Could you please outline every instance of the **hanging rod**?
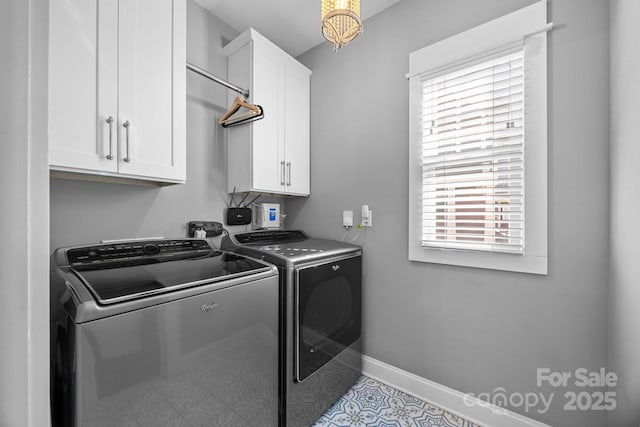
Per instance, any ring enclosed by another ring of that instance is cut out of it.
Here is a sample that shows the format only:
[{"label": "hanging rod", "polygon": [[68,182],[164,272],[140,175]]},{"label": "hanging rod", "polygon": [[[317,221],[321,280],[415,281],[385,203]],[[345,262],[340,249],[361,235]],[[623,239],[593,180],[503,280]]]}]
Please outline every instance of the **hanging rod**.
[{"label": "hanging rod", "polygon": [[245,99],[249,99],[249,91],[241,88],[226,81],[198,67],[188,62],[186,64],[186,68],[202,76],[207,78],[232,90],[242,95]]}]

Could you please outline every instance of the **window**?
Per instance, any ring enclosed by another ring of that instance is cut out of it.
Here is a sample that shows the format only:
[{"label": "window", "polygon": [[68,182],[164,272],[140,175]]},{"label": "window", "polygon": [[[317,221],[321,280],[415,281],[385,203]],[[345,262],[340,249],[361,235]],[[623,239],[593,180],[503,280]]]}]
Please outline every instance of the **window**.
[{"label": "window", "polygon": [[546,207],[546,30],[546,3],[543,1],[415,52],[410,55],[410,109],[411,115],[409,260],[545,274],[547,270]]},{"label": "window", "polygon": [[522,253],[524,240],[523,187],[524,151],[523,52],[521,48],[514,52],[491,59],[439,76],[422,80],[422,134],[423,172],[422,247],[428,247]]}]

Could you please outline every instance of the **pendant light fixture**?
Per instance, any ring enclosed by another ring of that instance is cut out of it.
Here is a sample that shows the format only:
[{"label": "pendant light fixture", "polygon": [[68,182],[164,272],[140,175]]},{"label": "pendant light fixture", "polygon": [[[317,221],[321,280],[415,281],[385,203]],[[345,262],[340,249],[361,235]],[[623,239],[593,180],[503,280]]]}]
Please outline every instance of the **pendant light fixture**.
[{"label": "pendant light fixture", "polygon": [[326,39],[334,44],[334,52],[347,44],[357,36],[363,32],[363,29],[360,17],[360,0],[322,0],[321,16],[322,18],[322,29],[323,35]]}]

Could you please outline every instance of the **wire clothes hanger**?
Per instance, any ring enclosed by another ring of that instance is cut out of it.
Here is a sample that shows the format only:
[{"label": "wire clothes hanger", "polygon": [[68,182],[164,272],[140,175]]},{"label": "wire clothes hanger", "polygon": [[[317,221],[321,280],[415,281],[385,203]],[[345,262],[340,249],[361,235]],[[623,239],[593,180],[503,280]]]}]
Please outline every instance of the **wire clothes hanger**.
[{"label": "wire clothes hanger", "polygon": [[[264,118],[264,109],[259,105],[255,105],[250,103],[246,100],[249,96],[249,91],[241,88],[226,81],[194,65],[187,62],[186,68],[200,75],[226,87],[242,95],[242,97],[236,97],[233,103],[225,113],[219,120],[219,124],[224,128],[236,126],[258,120]],[[242,107],[248,111],[237,115],[233,115]]]}]

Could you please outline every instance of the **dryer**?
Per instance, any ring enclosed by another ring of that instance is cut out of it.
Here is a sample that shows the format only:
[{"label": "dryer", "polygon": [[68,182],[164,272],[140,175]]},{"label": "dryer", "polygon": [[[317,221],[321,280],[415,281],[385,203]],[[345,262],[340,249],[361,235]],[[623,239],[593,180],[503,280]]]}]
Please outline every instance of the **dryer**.
[{"label": "dryer", "polygon": [[310,237],[300,230],[267,230],[232,234],[223,237],[221,248],[276,265],[280,274],[279,298],[280,302],[280,427],[308,427],[357,381],[361,374],[362,362],[361,350],[362,304],[362,251],[360,246],[337,241]]}]

